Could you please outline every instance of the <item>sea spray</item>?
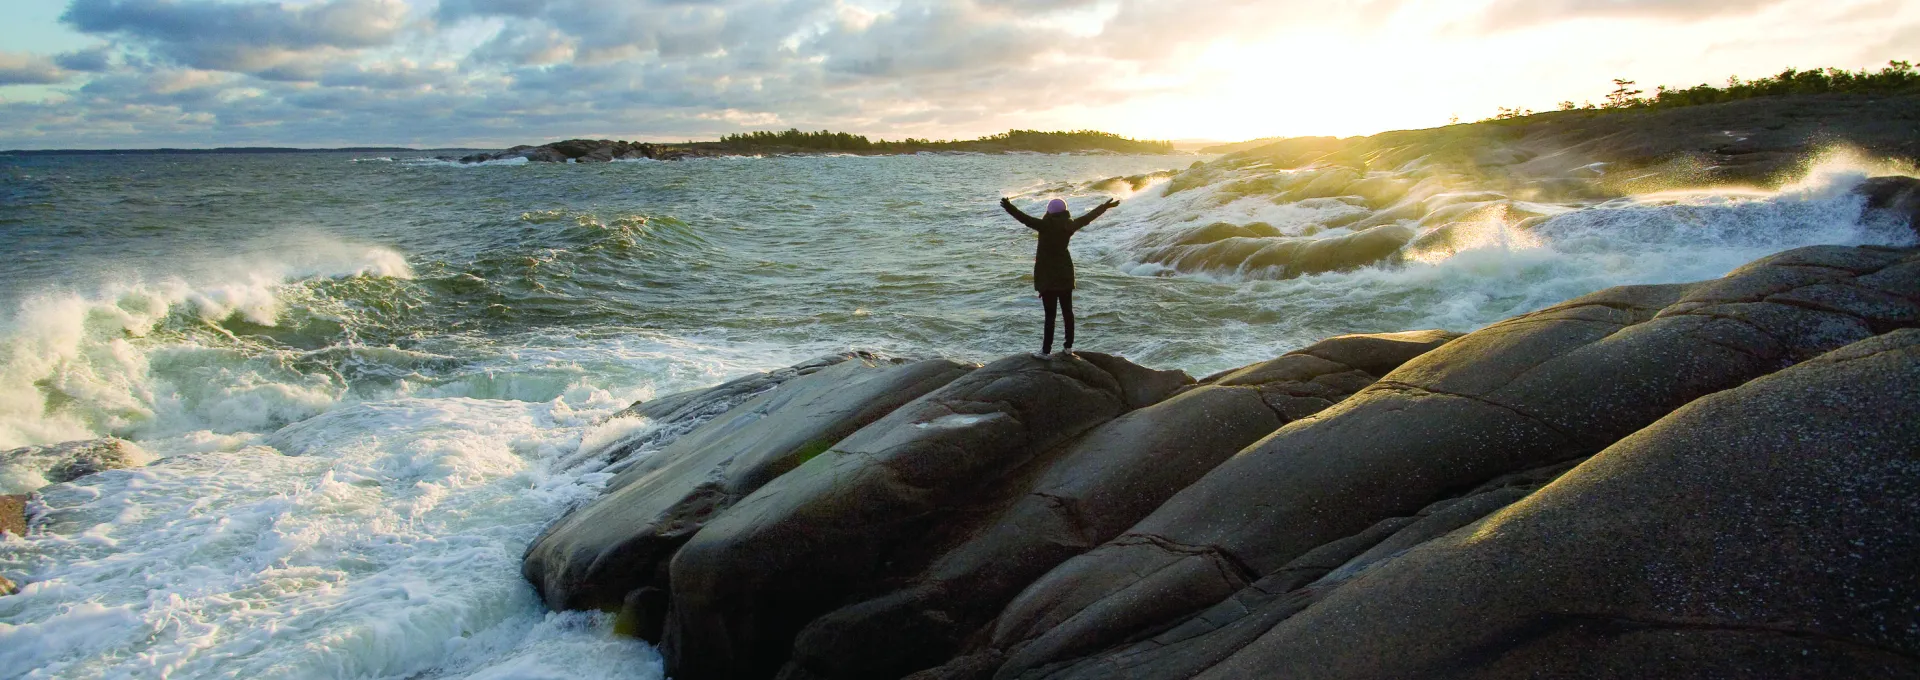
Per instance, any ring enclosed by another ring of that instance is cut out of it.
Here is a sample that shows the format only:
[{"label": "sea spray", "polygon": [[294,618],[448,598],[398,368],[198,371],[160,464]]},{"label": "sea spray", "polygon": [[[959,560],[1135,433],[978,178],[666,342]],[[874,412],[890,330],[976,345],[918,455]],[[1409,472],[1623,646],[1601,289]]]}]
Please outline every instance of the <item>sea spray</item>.
[{"label": "sea spray", "polygon": [[[1455,221],[1423,222],[1415,215],[1386,221],[1419,226],[1423,232],[1395,256],[1374,265],[1271,282],[1275,273],[1229,262],[1228,268],[1184,269],[1143,258],[1168,237],[1218,223],[1272,228],[1282,236],[1314,240],[1352,234],[1355,215],[1390,215],[1391,210],[1369,211],[1363,197],[1289,199],[1289,195],[1245,194],[1249,173],[1257,177],[1302,172],[1258,168],[1242,173],[1212,171],[1209,180],[1179,189],[1179,177],[1126,203],[1075,242],[1085,256],[1097,257],[1132,275],[1193,277],[1229,287],[1243,307],[1266,311],[1251,317],[1282,320],[1286,328],[1322,328],[1338,322],[1354,332],[1436,327],[1462,331],[1620,283],[1668,283],[1712,278],[1766,254],[1804,245],[1913,245],[1915,232],[1893,217],[1866,212],[1863,198],[1851,192],[1865,177],[1892,170],[1884,165],[1835,152],[1809,164],[1809,174],[1774,191],[1737,187],[1669,191],[1602,201],[1544,204],[1462,189],[1426,194],[1423,205],[1477,207],[1457,212]],[[1287,336],[1274,347],[1300,346],[1317,338],[1311,333]]]},{"label": "sea spray", "polygon": [[[281,260],[228,260],[212,262],[152,281],[105,284],[98,293],[44,292],[22,299],[0,323],[0,449],[102,436],[178,431],[182,429],[251,430],[312,415],[337,398],[334,386],[310,376],[293,377],[250,360],[245,344],[219,326],[230,318],[266,328],[277,325],[283,313],[283,297],[316,279],[344,277],[407,277],[411,273],[398,253],[376,248],[337,248],[330,251],[309,251]],[[155,370],[180,380],[158,379]]]}]

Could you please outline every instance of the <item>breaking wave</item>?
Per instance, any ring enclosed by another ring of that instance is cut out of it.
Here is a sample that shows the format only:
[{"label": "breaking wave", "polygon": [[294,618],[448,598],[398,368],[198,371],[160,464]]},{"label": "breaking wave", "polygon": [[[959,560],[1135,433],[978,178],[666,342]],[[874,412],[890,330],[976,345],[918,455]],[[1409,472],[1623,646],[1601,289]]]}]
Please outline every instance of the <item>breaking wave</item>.
[{"label": "breaking wave", "polygon": [[[1251,155],[1193,169],[1140,193],[1109,218],[1110,226],[1089,233],[1100,252],[1122,270],[1138,275],[1199,275],[1221,280],[1277,280],[1375,267],[1400,269],[1440,266],[1461,257],[1463,266],[1481,267],[1491,258],[1511,258],[1520,263],[1567,258],[1574,269],[1607,269],[1620,279],[1641,282],[1691,280],[1714,276],[1761,255],[1807,244],[1909,245],[1915,233],[1890,215],[1872,214],[1854,188],[1872,174],[1890,174],[1886,169],[1843,153],[1814,162],[1804,178],[1773,191],[1736,187],[1656,191],[1608,198],[1607,170],[1586,165],[1562,175],[1528,180],[1515,189],[1489,190],[1484,183],[1418,160],[1393,170],[1361,170],[1347,165],[1318,163],[1289,169]],[[1086,190],[1113,194],[1110,179],[1105,187]]]}]

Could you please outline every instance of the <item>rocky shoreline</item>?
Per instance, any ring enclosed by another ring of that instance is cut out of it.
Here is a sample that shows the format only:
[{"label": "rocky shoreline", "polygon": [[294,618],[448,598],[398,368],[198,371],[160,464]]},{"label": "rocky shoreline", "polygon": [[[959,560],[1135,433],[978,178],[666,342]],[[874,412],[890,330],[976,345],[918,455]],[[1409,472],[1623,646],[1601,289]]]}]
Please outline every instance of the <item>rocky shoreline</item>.
[{"label": "rocky shoreline", "polygon": [[1708,282],[1611,288],[1460,336],[1438,331],[1335,337],[1275,359],[1198,380],[1094,352],[1002,359],[982,366],[851,353],[633,406],[654,429],[568,462],[617,470],[604,495],[551,525],[527,551],[524,574],[552,608],[618,611],[618,630],[658,643],[674,678],[1094,678],[1678,676],[1906,676],[1920,671],[1920,534],[1920,484],[1920,249],[1833,246],[1787,250]]},{"label": "rocky shoreline", "polygon": [[[1729,185],[1771,189],[1810,175],[1810,165],[1835,160],[1841,165],[1911,168],[1920,135],[1920,96],[1823,95],[1769,98],[1673,109],[1557,112],[1523,118],[1347,138],[1315,137],[1280,140],[1195,165],[1170,177],[1160,196],[1207,205],[1287,205],[1312,215],[1308,220],[1183,221],[1180,214],[1146,216],[1178,226],[1140,234],[1127,244],[1131,266],[1160,275],[1203,274],[1249,278],[1281,279],[1412,260],[1435,261],[1481,245],[1488,239],[1528,239],[1568,212],[1623,199],[1661,201],[1661,192]],[[1887,209],[1920,233],[1920,182],[1909,176],[1883,176],[1857,187],[1870,209]]]}]

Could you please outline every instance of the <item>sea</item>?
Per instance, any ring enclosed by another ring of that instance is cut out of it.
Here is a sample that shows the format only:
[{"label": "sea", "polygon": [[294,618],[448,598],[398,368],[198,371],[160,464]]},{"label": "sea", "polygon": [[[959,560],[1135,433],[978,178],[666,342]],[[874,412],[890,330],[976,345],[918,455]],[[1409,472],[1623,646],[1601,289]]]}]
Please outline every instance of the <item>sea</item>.
[{"label": "sea", "polygon": [[1483,219],[1445,251],[1422,251],[1356,270],[1282,279],[1265,270],[1180,271],[1143,257],[1155,235],[1217,222],[1264,222],[1287,235],[1340,235],[1357,203],[1245,193],[1231,173],[1169,194],[1169,174],[1212,157],[1097,155],[766,156],[592,164],[450,163],[428,154],[310,153],[0,157],[0,450],[114,436],[133,442],[145,465],[50,484],[45,457],[0,454],[0,493],[33,494],[29,535],[0,537],[0,573],[22,589],[0,599],[0,678],[662,678],[660,657],[647,643],[615,636],[606,614],[548,612],[519,573],[523,550],[545,525],[598,493],[609,473],[560,463],[649,426],[611,415],[635,402],[851,349],[978,361],[1039,349],[1042,309],[1030,285],[1034,236],[995,205],[1002,195],[1036,213],[1048,198],[1066,198],[1077,214],[1111,196],[1123,203],[1075,238],[1077,347],[1200,375],[1270,358],[1335,334],[1441,328],[1463,332],[1610,286],[1712,279],[1763,255],[1811,243],[1912,245],[1912,231],[1870,214],[1851,189],[1875,170],[1847,158],[1815,162],[1782,187],[1661,190],[1612,200],[1525,205],[1530,225]]}]

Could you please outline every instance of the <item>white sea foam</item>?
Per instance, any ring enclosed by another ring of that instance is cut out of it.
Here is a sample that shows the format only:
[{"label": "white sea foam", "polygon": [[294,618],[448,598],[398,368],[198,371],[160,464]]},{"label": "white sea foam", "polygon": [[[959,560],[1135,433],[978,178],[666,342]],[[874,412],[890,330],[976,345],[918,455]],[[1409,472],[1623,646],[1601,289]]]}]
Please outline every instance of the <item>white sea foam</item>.
[{"label": "white sea foam", "polygon": [[[1146,276],[1180,275],[1233,287],[1232,298],[1279,321],[1255,334],[1229,322],[1221,326],[1220,337],[1260,336],[1261,342],[1222,343],[1225,350],[1209,362],[1208,369],[1261,360],[1319,340],[1327,327],[1357,332],[1436,328],[1467,332],[1496,321],[1615,285],[1685,282],[1714,278],[1764,255],[1812,244],[1913,246],[1915,233],[1900,221],[1864,212],[1864,199],[1851,191],[1866,177],[1900,173],[1898,169],[1838,153],[1811,163],[1805,177],[1771,192],[1738,187],[1652,193],[1588,206],[1523,206],[1550,216],[1523,230],[1495,210],[1455,226],[1451,246],[1440,252],[1408,247],[1401,262],[1281,280],[1267,280],[1241,272],[1178,272],[1164,264],[1140,261],[1137,243],[1151,235],[1224,221],[1239,224],[1264,220],[1286,233],[1295,233],[1295,225],[1341,209],[1323,199],[1277,204],[1267,196],[1240,197],[1225,190],[1234,176],[1166,196],[1164,185],[1139,193],[1074,242],[1082,257],[1104,259],[1128,274]],[[1336,228],[1318,233],[1323,237],[1347,232]]]},{"label": "white sea foam", "polygon": [[510,158],[469,163],[463,163],[456,160],[450,160],[438,158],[417,158],[400,161],[404,165],[427,167],[453,167],[466,168],[519,166],[528,164],[532,162],[523,156]]},{"label": "white sea foam", "polygon": [[[1851,191],[1869,176],[1902,174],[1900,166],[1836,150],[1811,161],[1802,178],[1773,191],[1734,187],[1657,192],[1619,199],[1596,205],[1551,205],[1505,200],[1474,191],[1435,194],[1425,202],[1436,207],[1461,199],[1487,206],[1505,203],[1550,217],[1525,231],[1485,214],[1459,231],[1468,243],[1443,253],[1407,252],[1416,263],[1444,267],[1446,259],[1465,255],[1469,269],[1484,269],[1488,255],[1468,251],[1546,250],[1545,256],[1591,260],[1575,267],[1610,269],[1609,284],[1708,279],[1762,255],[1804,245],[1910,245],[1914,239],[1912,231],[1893,221],[1866,214],[1863,199]],[[1236,194],[1237,181],[1319,171],[1245,169],[1223,173],[1211,182],[1169,195],[1164,184],[1140,192],[1075,243],[1131,272],[1149,275],[1169,273],[1167,266],[1139,261],[1140,243],[1150,236],[1220,222],[1242,224],[1263,221],[1289,236],[1312,232],[1322,237],[1350,233],[1341,229],[1319,229],[1317,225],[1367,212],[1358,199],[1314,198],[1288,202],[1263,193]],[[1205,276],[1218,280],[1237,280],[1239,276],[1215,272]]]},{"label": "white sea foam", "polygon": [[[659,657],[645,644],[614,637],[604,616],[546,613],[518,572],[520,556],[535,533],[561,511],[595,496],[608,474],[551,467],[569,454],[618,441],[646,427],[640,419],[605,419],[636,397],[708,384],[748,369],[738,362],[788,360],[763,348],[712,346],[679,339],[635,337],[592,343],[555,337],[477,362],[472,371],[494,379],[399,388],[379,399],[345,399],[279,430],[226,437],[200,431],[149,442],[172,450],[171,457],[147,467],[114,471],[40,489],[47,508],[24,543],[0,549],[0,572],[27,584],[20,594],[0,599],[0,668],[32,669],[33,677],[469,677],[516,678],[661,677]],[[511,369],[542,377],[523,382],[503,374]]]},{"label": "white sea foam", "polygon": [[[295,315],[331,313],[350,326],[352,310],[318,310],[310,286],[346,277],[410,277],[404,257],[387,249],[308,243],[271,257],[187,264],[179,271],[108,285],[96,293],[50,292],[26,297],[6,319],[0,341],[0,435],[10,447],[116,434],[132,437],[161,461],[59,484],[0,465],[9,492],[39,489],[33,531],[0,544],[0,572],[25,586],[0,604],[0,675],[34,677],[450,677],[527,678],[661,677],[659,657],[648,645],[614,636],[604,615],[548,614],[519,574],[520,556],[539,528],[565,510],[597,495],[609,473],[553,468],[570,454],[616,443],[646,429],[645,420],[606,417],[634,401],[792,362],[796,348],[706,342],[638,330],[582,335],[555,330],[508,338],[441,337],[414,348],[340,346],[311,351],[262,346],[223,335],[218,324],[238,320],[271,327]],[[395,381],[353,388],[329,372],[303,372],[294,365],[336,357],[399,368]]]},{"label": "white sea foam", "polygon": [[[395,677],[433,670],[464,644],[492,646],[559,624],[528,614],[541,608],[516,572],[521,549],[556,509],[594,493],[571,478],[549,474],[541,463],[576,446],[581,432],[602,412],[560,400],[543,403],[445,398],[396,400],[348,405],[284,429],[269,438],[275,447],[177,456],[161,464],[97,475],[44,490],[49,508],[28,558],[44,562],[24,591],[0,604],[10,635],[26,640],[56,637],[90,640],[87,647],[42,646],[26,666],[65,676],[127,677],[226,675],[284,677]],[[647,662],[632,645],[585,644],[574,651],[602,654],[593,665],[610,669]],[[604,627],[574,626],[573,636],[604,638]]]},{"label": "white sea foam", "polygon": [[[232,317],[269,327],[277,323],[284,309],[280,291],[288,282],[317,278],[364,276],[404,278],[412,275],[402,256],[390,250],[333,243],[303,243],[274,257],[211,261],[187,265],[177,272],[105,285],[95,292],[52,291],[28,296],[0,319],[0,448],[29,445],[177,427],[162,421],[196,418],[206,428],[235,431],[309,415],[338,398],[327,385],[277,380],[266,367],[233,360],[235,350],[203,346],[177,337],[150,338],[169,317],[180,316],[209,326]],[[156,369],[188,379],[168,384],[153,380]],[[256,422],[234,422],[232,418],[265,418]]]}]

